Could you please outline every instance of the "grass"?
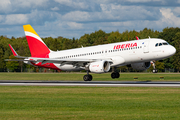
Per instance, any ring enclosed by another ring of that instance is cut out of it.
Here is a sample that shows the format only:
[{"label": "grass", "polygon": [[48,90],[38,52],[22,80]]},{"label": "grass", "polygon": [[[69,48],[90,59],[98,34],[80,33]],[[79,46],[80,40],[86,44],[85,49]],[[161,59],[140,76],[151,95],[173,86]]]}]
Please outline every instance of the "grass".
[{"label": "grass", "polygon": [[147,87],[149,88],[141,87],[79,87],[58,87],[36,86],[0,86],[0,119],[11,119],[15,120],[24,119],[70,119],[68,120],[75,119],[84,119],[91,120],[89,119],[97,120],[128,119],[168,119],[175,120],[180,119],[180,113],[179,115],[180,107],[180,88],[165,88]]},{"label": "grass", "polygon": [[[54,81],[83,81],[83,76],[87,73],[0,73],[0,80],[37,80]],[[120,78],[118,79],[111,79],[110,74],[111,73],[107,73],[105,74],[92,74],[93,76],[93,81],[129,81],[133,81],[134,79],[134,77],[138,77],[138,81],[145,81],[149,80],[154,81],[180,81],[180,74],[174,73],[168,74],[170,73],[159,73],[155,74],[151,73],[121,73]],[[161,78],[163,75],[164,79],[162,80],[160,80],[160,76]]]},{"label": "grass", "polygon": [[[160,87],[161,88],[153,87],[66,87],[62,86],[58,87],[36,86],[0,86],[0,119],[4,120],[11,119],[15,120],[24,119],[28,120],[33,119],[62,119],[77,120],[81,119],[94,120],[109,120],[113,119],[117,120],[122,119],[124,120],[129,119],[168,119],[173,119],[175,120],[180,119],[179,110],[180,112],[180,88]],[[0,73],[0,80],[41,80],[56,81],[60,80],[79,81],[83,81],[82,78],[85,73]],[[148,73],[122,73],[120,78],[114,80],[118,81],[134,81],[133,77],[138,77],[139,81],[149,80],[156,81],[180,81],[180,74],[164,74],[160,73],[156,74]],[[93,74],[93,81],[111,81],[110,73],[104,74]],[[164,76],[164,80],[160,80],[160,76]]]}]

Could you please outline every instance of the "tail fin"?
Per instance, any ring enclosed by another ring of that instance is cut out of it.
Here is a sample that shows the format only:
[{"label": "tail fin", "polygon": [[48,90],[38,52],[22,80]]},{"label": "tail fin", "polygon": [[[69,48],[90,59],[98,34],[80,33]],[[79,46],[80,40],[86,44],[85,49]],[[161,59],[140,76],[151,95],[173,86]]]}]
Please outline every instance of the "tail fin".
[{"label": "tail fin", "polygon": [[30,52],[32,57],[38,57],[47,58],[49,53],[50,53],[51,50],[49,49],[39,36],[32,27],[32,26],[28,24],[29,25],[23,25],[23,26],[25,33],[27,41],[29,46]]}]

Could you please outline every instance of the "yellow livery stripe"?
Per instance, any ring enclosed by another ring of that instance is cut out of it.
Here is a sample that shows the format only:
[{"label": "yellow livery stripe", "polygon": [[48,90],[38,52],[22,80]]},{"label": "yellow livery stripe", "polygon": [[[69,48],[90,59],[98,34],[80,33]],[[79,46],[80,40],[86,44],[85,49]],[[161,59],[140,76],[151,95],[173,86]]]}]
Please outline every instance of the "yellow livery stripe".
[{"label": "yellow livery stripe", "polygon": [[29,23],[28,25],[23,25],[24,31],[30,32],[38,36],[39,38],[39,36],[36,32]]}]

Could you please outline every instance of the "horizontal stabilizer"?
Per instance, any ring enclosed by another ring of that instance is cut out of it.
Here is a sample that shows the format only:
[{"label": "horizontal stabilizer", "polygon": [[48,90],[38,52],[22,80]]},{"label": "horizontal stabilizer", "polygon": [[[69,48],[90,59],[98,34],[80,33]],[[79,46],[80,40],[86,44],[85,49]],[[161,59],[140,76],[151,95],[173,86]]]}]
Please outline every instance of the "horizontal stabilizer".
[{"label": "horizontal stabilizer", "polygon": [[19,56],[12,46],[9,44],[9,46],[13,54],[16,58],[27,58],[25,57]]},{"label": "horizontal stabilizer", "polygon": [[12,46],[9,44],[9,46],[14,56],[18,56],[18,55]]}]

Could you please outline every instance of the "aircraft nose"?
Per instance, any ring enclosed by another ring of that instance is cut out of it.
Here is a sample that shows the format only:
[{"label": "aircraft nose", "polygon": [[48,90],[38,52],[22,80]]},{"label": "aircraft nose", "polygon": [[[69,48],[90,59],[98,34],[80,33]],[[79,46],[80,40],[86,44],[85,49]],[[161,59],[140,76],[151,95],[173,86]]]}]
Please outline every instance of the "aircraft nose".
[{"label": "aircraft nose", "polygon": [[176,52],[175,46],[174,48],[173,46],[168,50],[170,55],[174,55]]}]

